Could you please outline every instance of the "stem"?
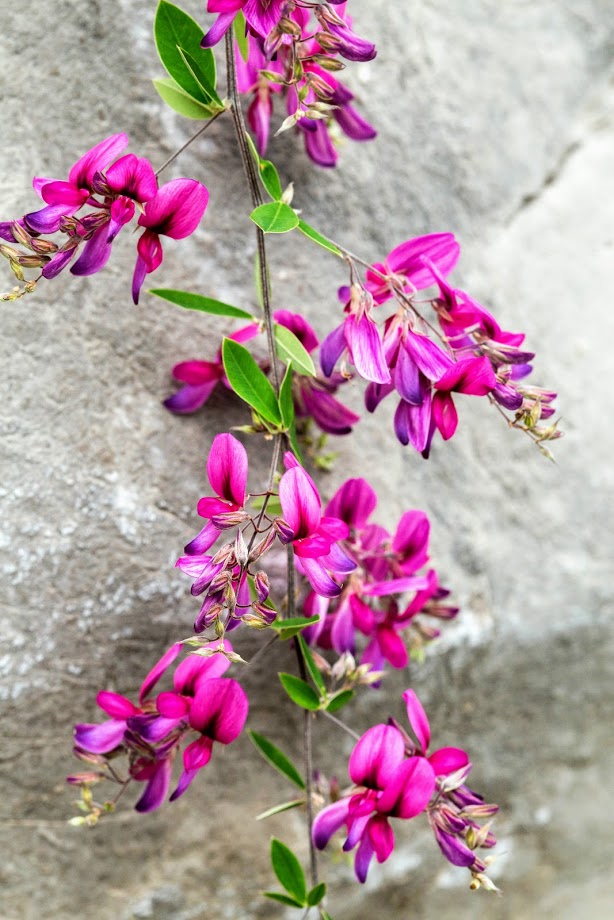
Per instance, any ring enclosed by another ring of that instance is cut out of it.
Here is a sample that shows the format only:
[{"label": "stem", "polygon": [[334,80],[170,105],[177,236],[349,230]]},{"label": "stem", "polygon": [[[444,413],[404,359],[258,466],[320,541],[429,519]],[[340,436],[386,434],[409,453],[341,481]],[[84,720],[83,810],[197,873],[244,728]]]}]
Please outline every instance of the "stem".
[{"label": "stem", "polygon": [[188,147],[200,136],[204,133],[213,122],[221,115],[225,113],[226,109],[224,109],[219,111],[214,115],[176,151],[156,170],[155,175],[157,177],[164,170]]},{"label": "stem", "polygon": [[[240,154],[254,207],[260,206],[263,202],[257,170],[246,140],[246,128],[238,94],[232,33],[230,29],[226,34],[225,41],[227,76],[227,92]],[[265,236],[261,228],[256,228],[258,261],[265,327],[275,392],[279,393],[281,379],[277,360],[270,297],[269,276]],[[312,839],[313,811],[312,796],[312,775],[313,771],[311,725],[310,712],[304,711],[304,758],[306,778],[306,797],[312,886],[317,884],[317,866],[315,849]],[[295,577],[293,549],[289,544],[287,560],[288,607],[287,616],[292,617],[295,611]],[[276,440],[267,492],[271,490],[278,463],[283,435],[279,435]],[[306,669],[298,643],[296,649],[300,672],[303,679],[307,678]],[[259,527],[266,509],[267,500],[266,495],[258,522]]]},{"label": "stem", "polygon": [[[246,128],[241,107],[237,86],[232,30],[226,33],[225,41],[227,76],[227,91],[240,154],[247,180],[254,208],[260,206],[263,202],[258,176],[255,164],[246,140]],[[281,379],[276,354],[273,323],[271,310],[269,276],[265,239],[265,235],[260,228],[256,228],[259,273],[262,296],[264,319],[275,391],[279,393]]]},{"label": "stem", "polygon": [[346,732],[348,734],[356,741],[360,740],[360,736],[344,722],[332,714],[324,710],[319,710],[319,714],[324,716]]}]

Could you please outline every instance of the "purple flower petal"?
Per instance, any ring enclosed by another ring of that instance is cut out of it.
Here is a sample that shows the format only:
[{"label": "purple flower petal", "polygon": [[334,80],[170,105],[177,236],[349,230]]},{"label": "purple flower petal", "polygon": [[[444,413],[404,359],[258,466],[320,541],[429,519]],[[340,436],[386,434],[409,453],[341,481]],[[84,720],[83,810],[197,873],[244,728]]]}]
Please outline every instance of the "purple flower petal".
[{"label": "purple flower petal", "polygon": [[448,775],[457,771],[465,767],[469,764],[469,758],[465,751],[461,749],[451,747],[447,747],[436,751],[428,757],[429,762],[433,768],[436,775]]},{"label": "purple flower petal", "polygon": [[365,314],[359,318],[351,314],[345,321],[345,335],[354,365],[359,373],[364,379],[383,384],[390,382],[391,378],[386,362],[382,343],[377,326],[371,318]]},{"label": "purple flower petal", "polygon": [[196,180],[183,178],[172,180],[161,187],[155,196],[146,203],[145,213],[141,215],[138,222],[140,226],[148,228],[156,233],[168,236],[174,239],[183,239],[195,231],[206,209],[209,195],[207,188]]},{"label": "purple flower petal", "polygon": [[179,641],[170,647],[146,676],[141,686],[139,696],[139,703],[143,703],[155,685],[168,668],[181,652],[183,647]]},{"label": "purple flower petal", "polygon": [[436,782],[434,770],[424,757],[415,756],[405,760],[395,771],[378,802],[378,811],[396,817],[410,819],[425,810],[435,790]]},{"label": "purple flower petal", "polygon": [[79,724],[75,725],[74,741],[77,746],[91,753],[107,753],[120,745],[123,741],[126,728],[125,721],[112,719],[100,724]]},{"label": "purple flower petal", "polygon": [[282,476],[279,486],[279,499],[282,507],[284,519],[291,528],[295,540],[304,538],[311,535],[317,530],[320,523],[321,512],[320,497],[311,479],[301,467],[292,467]]},{"label": "purple flower petal", "polygon": [[325,509],[325,514],[342,520],[349,526],[359,530],[364,527],[377,505],[377,496],[374,490],[364,478],[354,478],[346,481],[336,492]]},{"label": "purple flower petal", "polygon": [[172,771],[172,759],[166,758],[155,764],[155,768],[151,772],[147,785],[142,795],[137,802],[135,806],[135,810],[140,813],[147,813],[152,811],[159,807],[163,803],[167,793],[170,782]]},{"label": "purple flower petal", "polygon": [[324,849],[333,835],[337,831],[346,823],[350,802],[350,798],[343,798],[324,808],[315,818],[313,822],[312,833],[313,841],[317,849]]},{"label": "purple flower petal", "polygon": [[337,362],[345,350],[347,346],[345,335],[345,324],[341,324],[332,331],[324,340],[321,345],[320,352],[320,364],[323,372],[326,377],[330,377]]},{"label": "purple flower petal", "polygon": [[74,186],[81,188],[90,188],[96,172],[103,171],[125,148],[128,144],[128,137],[124,132],[109,137],[93,147],[76,162],[69,172],[68,181]]},{"label": "purple flower petal", "polygon": [[85,244],[80,256],[74,265],[70,268],[71,273],[77,276],[88,276],[96,273],[102,269],[106,264],[111,254],[111,245],[108,241],[109,231],[108,225],[102,225]]},{"label": "purple flower petal", "polygon": [[248,712],[248,700],[244,690],[237,681],[229,678],[214,678],[203,682],[196,695],[190,711],[190,726],[210,738],[224,744],[228,744],[235,740],[242,731]]}]

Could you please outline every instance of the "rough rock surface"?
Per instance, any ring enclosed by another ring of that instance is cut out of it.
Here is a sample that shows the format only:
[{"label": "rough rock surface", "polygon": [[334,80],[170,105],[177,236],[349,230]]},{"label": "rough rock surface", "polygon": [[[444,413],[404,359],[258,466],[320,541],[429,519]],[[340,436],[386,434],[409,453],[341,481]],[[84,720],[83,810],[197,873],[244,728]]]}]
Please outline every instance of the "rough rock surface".
[{"label": "rough rock surface", "polygon": [[[445,868],[428,834],[410,826],[399,830],[397,854],[359,890],[341,865],[329,910],[337,920],[470,917],[497,920],[612,916],[611,802],[614,633],[612,628],[611,559],[612,434],[601,395],[613,377],[614,95],[611,70],[614,12],[610,0],[478,0],[412,3],[352,0],[359,31],[375,38],[381,53],[373,64],[352,68],[353,86],[381,134],[373,144],[346,146],[337,172],[316,172],[294,138],[285,135],[272,151],[308,220],[373,260],[410,234],[453,228],[465,246],[458,277],[538,350],[536,381],[558,387],[566,434],[552,466],[486,407],[466,402],[458,436],[426,463],[392,440],[390,407],[363,421],[322,490],[330,494],[341,477],[367,470],[374,486],[388,490],[379,515],[391,525],[406,507],[423,507],[433,518],[432,556],[463,606],[463,615],[422,669],[395,677],[354,716],[360,727],[398,707],[398,691],[410,681],[430,705],[436,738],[468,747],[476,763],[475,785],[501,805],[499,859],[493,871],[505,897],[469,894],[462,871]],[[2,305],[2,603],[0,677],[4,737],[0,757],[0,913],[5,920],[186,920],[283,916],[257,894],[267,883],[267,841],[283,824],[253,824],[246,819],[276,800],[275,782],[243,739],[227,749],[181,802],[143,820],[128,810],[86,836],[65,825],[71,797],[64,788],[73,720],[94,717],[94,693],[102,686],[128,693],[167,643],[188,631],[195,607],[171,563],[196,524],[193,508],[204,486],[204,457],[213,433],[243,419],[241,410],[219,395],[206,415],[176,420],[161,407],[175,359],[213,355],[220,325],[144,299],[136,310],[128,299],[134,242],[126,235],[103,274],[88,280],[62,276],[27,301]],[[155,3],[138,0],[42,0],[4,8],[0,39],[1,215],[4,220],[36,205],[29,183],[33,175],[59,175],[94,141],[114,131],[129,130],[133,149],[162,162],[193,128],[164,109],[150,86],[156,71],[150,35]],[[211,206],[199,234],[179,247],[169,245],[159,279],[166,286],[190,286],[248,306],[254,241],[245,219],[246,194],[229,123],[220,122],[172,168],[173,175],[197,175],[211,188]],[[331,328],[340,269],[299,238],[272,245],[275,304],[305,308],[322,335]],[[254,697],[250,722],[296,752],[297,718],[271,691]],[[317,732],[316,749],[325,769],[340,771],[348,746],[326,728]],[[283,648],[267,661],[267,669],[286,667]],[[284,836],[301,847],[298,817]],[[248,679],[254,690],[266,677],[262,665]],[[205,3],[184,4],[198,17]]]}]

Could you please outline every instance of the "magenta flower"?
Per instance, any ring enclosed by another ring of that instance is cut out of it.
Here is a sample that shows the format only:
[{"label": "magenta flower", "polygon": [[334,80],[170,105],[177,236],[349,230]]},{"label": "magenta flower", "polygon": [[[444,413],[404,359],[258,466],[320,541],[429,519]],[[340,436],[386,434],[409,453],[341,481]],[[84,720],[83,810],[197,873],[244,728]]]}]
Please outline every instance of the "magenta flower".
[{"label": "magenta flower", "polygon": [[356,565],[337,545],[337,541],[345,538],[348,534],[348,527],[339,519],[321,515],[321,503],[318,491],[312,479],[290,454],[286,454],[285,461],[288,468],[279,485],[279,496],[284,518],[275,522],[281,541],[287,544],[292,543],[301,570],[307,577],[316,593],[325,597],[334,597],[340,595],[341,587],[331,576],[330,572],[343,574],[352,571]]},{"label": "magenta flower", "polygon": [[427,809],[442,779],[458,771],[469,772],[470,766],[466,752],[455,748],[443,748],[428,756],[430,729],[426,715],[414,692],[408,689],[404,695],[409,720],[418,740],[417,746],[392,719],[388,725],[379,724],[369,729],[357,743],[349,759],[348,772],[355,787],[345,796],[317,814],[313,827],[313,839],[317,848],[323,849],[335,832],[345,825],[347,834],[343,849],[349,852],[358,846],[355,858],[355,871],[359,882],[365,882],[373,855],[381,863],[388,859],[394,847],[394,834],[389,818],[411,819]]},{"label": "magenta flower", "polygon": [[400,244],[389,253],[384,264],[376,263],[373,267],[381,274],[385,274],[390,281],[385,281],[373,272],[367,272],[367,287],[377,303],[382,304],[392,296],[391,286],[399,285],[403,291],[409,294],[428,287],[434,283],[430,264],[435,265],[441,274],[445,276],[451,272],[457,263],[460,253],[460,246],[451,233],[437,233],[411,239]]},{"label": "magenta flower", "polygon": [[371,315],[373,300],[366,290],[357,285],[352,285],[349,303],[346,308],[348,315],[344,322],[330,333],[322,343],[320,362],[325,376],[330,377],[338,360],[347,352],[358,373],[365,379],[380,384],[388,384],[391,379],[387,365],[381,338],[376,324]]},{"label": "magenta flower", "polygon": [[59,229],[63,217],[74,215],[87,201],[93,190],[93,185],[96,174],[106,169],[128,144],[127,134],[120,133],[103,140],[88,151],[71,167],[67,181],[37,177],[33,179],[33,187],[46,203],[46,207],[38,211],[27,214],[24,219],[27,226],[31,231],[38,233],[54,233]]},{"label": "magenta flower", "polygon": [[146,228],[137,243],[137,259],[134,272],[132,290],[134,303],[138,303],[140,291],[146,275],[159,267],[163,258],[162,244],[159,236],[164,235],[176,239],[182,239],[192,234],[198,226],[207,206],[209,194],[207,188],[194,179],[174,179],[165,184],[145,206],[145,213],[140,216],[138,222],[139,226]]},{"label": "magenta flower", "polygon": [[365,882],[373,855],[381,863],[388,859],[394,847],[394,832],[389,822],[390,818],[410,819],[425,811],[435,790],[436,782],[434,770],[425,758],[406,758],[404,740],[400,731],[393,726],[380,724],[373,727],[364,734],[353,750],[348,765],[348,773],[355,786],[350,794],[324,809],[315,818],[313,826],[313,842],[318,849],[323,849],[335,832],[345,825],[348,832],[343,849],[349,852],[358,846],[355,857],[355,873],[361,883]]},{"label": "magenta flower", "polygon": [[242,732],[248,713],[249,704],[245,692],[238,682],[232,679],[219,677],[205,680],[198,688],[189,708],[188,719],[190,728],[199,733],[200,737],[185,748],[183,755],[184,770],[177,786],[169,800],[174,801],[184,793],[200,769],[207,765],[211,757],[214,741],[226,745],[232,743]]},{"label": "magenta flower", "polygon": [[[210,521],[205,527],[184,549],[189,556],[197,556],[207,551],[218,538],[224,524],[224,516],[243,509],[246,499],[246,490],[248,471],[248,458],[244,446],[230,434],[219,434],[214,438],[207,461],[207,472],[210,484],[217,497],[204,497],[199,500],[197,508],[198,515]],[[217,518],[218,527],[211,518]]]}]

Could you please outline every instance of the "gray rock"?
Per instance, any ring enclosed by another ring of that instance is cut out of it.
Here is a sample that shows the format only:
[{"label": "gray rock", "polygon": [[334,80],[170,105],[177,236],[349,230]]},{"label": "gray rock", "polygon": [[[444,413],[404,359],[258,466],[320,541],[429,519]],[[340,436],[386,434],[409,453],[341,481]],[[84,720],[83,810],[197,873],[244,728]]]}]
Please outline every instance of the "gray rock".
[{"label": "gray rock", "polygon": [[[398,828],[396,854],[359,890],[346,866],[321,867],[333,880],[330,910],[337,920],[449,917],[527,918],[611,915],[610,779],[612,774],[611,430],[602,394],[612,378],[612,229],[614,120],[611,75],[614,17],[609,0],[387,3],[353,0],[356,28],[377,41],[381,53],[374,63],[349,69],[362,109],[381,132],[374,144],[345,146],[338,170],[322,174],[306,161],[297,138],[284,134],[270,150],[307,220],[373,261],[409,235],[452,228],[464,244],[458,278],[537,350],[535,382],[559,388],[565,440],[556,445],[555,467],[485,407],[466,399],[458,435],[427,463],[395,443],[387,404],[339,445],[340,460],[321,488],[329,496],[344,477],[365,472],[383,496],[378,517],[392,526],[406,507],[422,507],[433,517],[432,557],[464,610],[422,668],[394,677],[351,716],[358,729],[399,710],[399,692],[411,682],[429,705],[436,740],[466,746],[476,764],[474,785],[501,805],[499,858],[492,871],[505,896],[470,895],[463,872],[446,868],[421,823]],[[212,357],[223,326],[212,319],[187,315],[145,296],[137,309],[129,301],[135,240],[120,237],[105,273],[86,280],[63,275],[26,300],[2,305],[2,567],[4,579],[0,680],[4,733],[0,761],[3,916],[8,920],[146,917],[173,920],[283,916],[258,896],[269,884],[268,849],[271,832],[306,852],[301,816],[254,824],[250,818],[285,794],[243,738],[221,752],[183,800],[143,819],[127,809],[89,834],[65,826],[73,808],[62,778],[71,768],[70,725],[97,718],[94,698],[101,686],[133,696],[146,669],[170,642],[190,632],[195,606],[172,563],[197,526],[194,504],[205,488],[204,460],[213,434],[245,418],[225,395],[215,395],[206,414],[172,419],[159,403],[169,391],[169,368],[179,358]],[[143,0],[41,0],[36,4],[6,4],[0,38],[1,216],[5,220],[37,205],[29,186],[33,175],[59,176],[93,141],[115,131],[129,130],[133,149],[160,164],[193,129],[162,107],[149,82],[157,72],[150,35],[154,5]],[[247,197],[229,122],[219,121],[168,173],[200,177],[212,191],[206,219],[193,239],[167,247],[158,281],[250,306],[254,238],[246,219]],[[322,337],[332,327],[343,270],[300,238],[271,242],[275,306],[305,309]],[[285,646],[259,663],[246,682],[252,699],[250,723],[299,758],[298,718],[264,682],[290,666]],[[322,768],[340,773],[351,745],[319,724],[314,745]],[[253,482],[265,480],[268,461],[265,455],[252,463]],[[199,18],[205,4],[192,0],[184,5]],[[259,644],[250,636],[246,656]]]}]

